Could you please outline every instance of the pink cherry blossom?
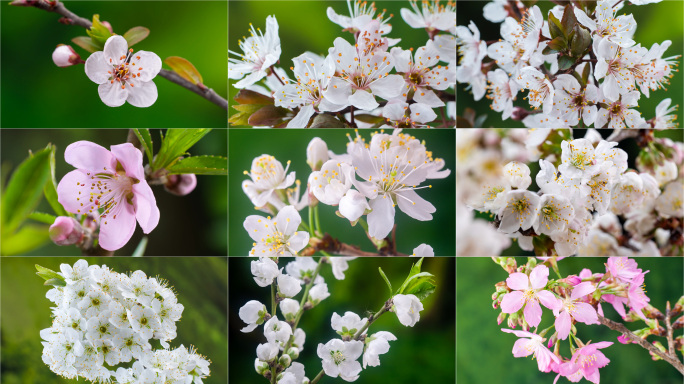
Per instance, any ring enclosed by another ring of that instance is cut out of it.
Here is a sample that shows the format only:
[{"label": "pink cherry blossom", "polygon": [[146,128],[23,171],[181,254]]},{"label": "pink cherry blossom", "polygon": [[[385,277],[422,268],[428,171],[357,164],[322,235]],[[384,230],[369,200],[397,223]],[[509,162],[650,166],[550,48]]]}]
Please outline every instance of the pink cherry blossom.
[{"label": "pink cherry blossom", "polygon": [[503,332],[512,333],[521,338],[514,343],[512,352],[515,357],[525,357],[534,354],[534,356],[537,360],[539,370],[543,372],[549,372],[551,369],[551,365],[553,362],[560,364],[560,359],[545,346],[544,345],[544,338],[534,333],[524,331],[520,331],[508,329],[502,329]]},{"label": "pink cherry blossom", "polygon": [[624,257],[609,257],[607,263],[607,268],[613,278],[617,279],[622,282],[630,282],[639,275],[642,274],[642,270],[638,268],[637,262],[635,260]]},{"label": "pink cherry blossom", "polygon": [[144,233],[150,233],[158,224],[160,215],[153,192],[145,180],[142,152],[129,143],[111,146],[111,152],[98,144],[86,141],[79,141],[69,145],[65,151],[65,161],[78,169],[65,174],[57,188],[58,200],[68,212],[79,214],[93,214],[100,210],[99,245],[106,250],[113,251],[123,247],[131,237],[136,227],[136,218]]},{"label": "pink cherry blossom", "polygon": [[549,271],[547,266],[539,265],[532,270],[529,277],[525,274],[519,272],[513,273],[507,278],[506,283],[513,291],[505,294],[501,302],[501,308],[503,313],[515,313],[525,306],[524,311],[525,320],[531,327],[537,327],[541,321],[542,312],[539,302],[549,309],[556,310],[560,309],[561,301],[551,292],[543,289],[548,282],[548,277]]},{"label": "pink cherry blossom", "polygon": [[576,350],[570,361],[564,363],[560,366],[559,375],[567,378],[573,382],[577,382],[583,377],[587,380],[593,383],[598,384],[600,380],[599,368],[605,367],[610,361],[603,353],[597,350],[609,347],[614,342],[599,342],[594,344],[588,344]]},{"label": "pink cherry blossom", "polygon": [[588,324],[599,324],[598,318],[595,309],[589,304],[580,301],[583,297],[595,291],[596,287],[590,282],[583,282],[574,287],[570,296],[563,301],[560,311],[553,311],[556,316],[555,327],[558,334],[558,338],[563,340],[567,338],[571,328],[572,320]]}]

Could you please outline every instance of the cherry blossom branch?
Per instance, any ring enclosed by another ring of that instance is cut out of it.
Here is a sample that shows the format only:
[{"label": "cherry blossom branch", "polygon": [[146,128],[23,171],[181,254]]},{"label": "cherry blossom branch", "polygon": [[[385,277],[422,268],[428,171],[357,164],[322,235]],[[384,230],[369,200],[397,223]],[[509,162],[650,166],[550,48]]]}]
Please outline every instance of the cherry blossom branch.
[{"label": "cherry blossom branch", "polygon": [[[158,75],[199,95],[211,102],[226,110],[228,109],[228,104],[227,100],[217,94],[214,90],[203,85],[194,84],[178,75],[177,73],[162,68]],[[49,12],[53,12],[63,16],[68,20],[68,24],[77,25],[87,29],[92,28],[92,22],[75,14],[69,10],[58,0],[51,1],[43,0],[38,0],[33,3],[27,3],[27,5]]]},{"label": "cherry blossom branch", "polygon": [[667,333],[668,349],[668,353],[671,355],[675,355],[674,340],[674,333],[671,322],[671,318],[674,314],[671,310],[671,306],[670,301],[666,301],[666,307],[665,320]]},{"label": "cherry blossom branch", "polygon": [[[311,238],[309,246],[300,252],[300,255],[305,256],[310,256],[318,251],[322,251],[337,255],[350,256],[408,256],[408,255],[394,251],[390,245],[379,249],[377,253],[363,251],[357,246],[344,243],[327,233],[325,233],[322,238]],[[395,243],[392,241],[388,241],[388,243]]]},{"label": "cherry blossom branch", "polygon": [[684,374],[684,364],[678,359],[676,355],[663,352],[644,339],[636,335],[623,324],[606,318],[600,315],[598,315],[599,322],[603,325],[615,331],[621,332],[625,336],[632,342],[641,346],[670,364],[681,373]]}]

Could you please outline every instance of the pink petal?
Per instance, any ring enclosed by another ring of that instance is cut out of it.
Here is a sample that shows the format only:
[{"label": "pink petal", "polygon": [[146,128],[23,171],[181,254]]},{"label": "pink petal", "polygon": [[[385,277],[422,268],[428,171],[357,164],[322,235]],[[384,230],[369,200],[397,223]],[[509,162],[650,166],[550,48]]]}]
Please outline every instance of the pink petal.
[{"label": "pink petal", "polygon": [[559,298],[558,300],[555,295],[549,291],[543,290],[538,292],[537,291],[537,296],[540,302],[546,307],[552,310],[559,310],[562,306],[562,302]]},{"label": "pink petal", "polygon": [[532,288],[536,289],[540,289],[545,287],[548,281],[549,269],[544,265],[539,265],[534,268],[530,274],[530,283]]},{"label": "pink petal", "polygon": [[594,292],[597,288],[592,283],[587,281],[588,282],[583,282],[575,286],[572,291],[571,298],[572,300],[576,300],[582,297]]},{"label": "pink petal", "polygon": [[506,281],[507,286],[512,289],[517,290],[527,290],[529,287],[529,280],[528,276],[524,274],[519,272],[514,273],[510,274]]},{"label": "pink petal", "polygon": [[514,357],[525,357],[530,355],[534,353],[534,349],[538,342],[533,340],[524,338],[519,338],[514,344],[512,351]]},{"label": "pink petal", "polygon": [[513,291],[506,294],[503,298],[501,302],[501,309],[503,313],[514,313],[520,310],[524,304],[524,293],[520,291]]},{"label": "pink petal", "polygon": [[507,333],[511,333],[519,337],[538,338],[540,337],[537,334],[526,331],[519,330],[515,330],[502,328],[502,331]]},{"label": "pink petal", "polygon": [[132,189],[134,194],[133,204],[134,204],[136,214],[136,218],[144,233],[150,233],[158,225],[160,217],[160,212],[156,204],[156,200],[152,191],[147,182],[143,179],[137,184],[133,185]]},{"label": "pink petal", "polygon": [[542,314],[542,310],[538,302],[534,300],[528,300],[526,305],[523,311],[525,320],[529,325],[533,327],[537,327],[540,323]]},{"label": "pink petal", "polygon": [[112,153],[100,145],[87,141],[79,141],[69,145],[65,151],[65,161],[78,169],[97,172],[108,171],[113,172],[116,164]]},{"label": "pink petal", "polygon": [[125,200],[117,204],[117,208],[105,217],[100,219],[100,226],[99,243],[102,248],[111,251],[117,250],[124,246],[130,239],[134,232],[136,227],[136,217],[133,206],[125,202]]},{"label": "pink petal", "polygon": [[560,312],[559,316],[556,317],[555,324],[555,328],[558,333],[558,339],[564,340],[568,337],[571,327],[571,320],[570,316],[567,311],[563,310],[565,311]]},{"label": "pink petal", "polygon": [[155,103],[158,97],[158,93],[157,88],[155,83],[151,81],[147,82],[137,82],[134,87],[127,87],[128,92],[128,96],[126,100],[132,105],[136,107],[143,108],[149,107]]},{"label": "pink petal", "polygon": [[[57,187],[58,201],[68,212],[84,214],[88,212],[93,205],[93,203],[89,203],[90,177],[80,170],[75,170],[66,174],[60,181]],[[84,183],[84,187],[80,185]]]},{"label": "pink petal", "polygon": [[111,152],[115,158],[123,167],[126,173],[126,176],[134,178],[140,181],[144,181],[145,179],[143,164],[142,152],[130,143],[125,143],[117,145],[111,146]]},{"label": "pink petal", "polygon": [[599,323],[596,311],[593,306],[587,303],[579,302],[574,303],[575,309],[572,314],[573,318],[577,321],[587,324],[599,324]]}]

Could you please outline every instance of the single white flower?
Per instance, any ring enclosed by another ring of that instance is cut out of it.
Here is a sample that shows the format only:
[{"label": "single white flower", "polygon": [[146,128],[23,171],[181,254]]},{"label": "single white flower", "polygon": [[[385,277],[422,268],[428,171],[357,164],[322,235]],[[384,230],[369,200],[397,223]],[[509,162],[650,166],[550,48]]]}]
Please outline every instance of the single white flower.
[{"label": "single white flower", "polygon": [[99,316],[103,312],[109,310],[109,305],[111,300],[110,297],[101,291],[96,290],[92,290],[79,302],[77,307],[89,318]]},{"label": "single white flower", "polygon": [[618,174],[624,173],[627,169],[628,165],[627,163],[628,157],[627,153],[623,150],[615,147],[619,144],[616,142],[608,142],[602,139],[596,146],[594,153],[596,164],[600,166],[603,162],[611,162],[616,168]]},{"label": "single white flower", "polygon": [[326,283],[320,283],[314,285],[309,292],[309,300],[313,305],[317,305],[321,301],[325,299],[330,296]]},{"label": "single white flower", "polygon": [[306,381],[308,384],[308,378],[305,377],[304,365],[300,363],[296,362],[292,362],[291,366],[284,370],[282,376],[278,381],[279,384],[302,384]]},{"label": "single white flower", "polygon": [[617,169],[611,161],[605,161],[599,165],[599,166],[591,176],[586,181],[586,185],[591,189],[589,194],[586,197],[586,207],[595,209],[601,216],[606,213],[611,201],[611,190],[616,174]]},{"label": "single white flower", "polygon": [[431,257],[435,256],[433,248],[429,245],[425,243],[421,244],[413,250],[413,254],[410,256],[421,257]]},{"label": "single white flower", "polygon": [[365,351],[363,355],[363,366],[364,370],[368,366],[380,366],[379,354],[386,354],[389,350],[389,341],[395,341],[397,338],[392,333],[384,331],[375,333],[366,339]]},{"label": "single white flower", "polygon": [[375,16],[376,8],[374,2],[369,4],[365,1],[359,0],[354,0],[352,8],[350,0],[347,0],[347,5],[350,16],[338,15],[332,7],[327,7],[327,16],[332,22],[342,27],[344,31],[348,31],[352,33],[361,32],[372,20],[377,20],[380,24],[381,34],[387,34],[391,32],[392,27],[388,22],[391,17],[384,19],[384,9],[377,17]]},{"label": "single white flower", "polygon": [[357,332],[363,328],[366,324],[368,320],[367,318],[360,318],[360,316],[353,312],[347,311],[344,316],[340,316],[336,313],[333,313],[331,320],[331,327],[341,336],[347,336],[351,337],[355,336]]},{"label": "single white flower", "polygon": [[[285,268],[288,275],[298,279],[300,284],[305,284],[309,282],[314,274],[318,266],[318,262],[311,257],[296,257],[295,260],[288,263]],[[315,278],[315,283],[325,282],[324,281],[323,277],[319,275]]]},{"label": "single white flower", "polygon": [[67,285],[72,285],[81,280],[89,277],[89,271],[88,264],[86,260],[81,259],[76,262],[73,267],[68,264],[61,264],[60,267],[61,272],[66,281]]},{"label": "single white flower", "polygon": [[684,207],[683,203],[684,189],[684,183],[683,185],[680,179],[667,184],[662,194],[656,199],[655,206],[656,210],[661,216],[666,218],[673,217],[677,217],[681,218],[684,217]]},{"label": "single white flower", "polygon": [[607,39],[602,39],[598,45],[594,44],[597,60],[594,76],[596,80],[605,79],[601,85],[601,89],[604,95],[609,102],[613,102],[617,100],[620,95],[625,95],[635,89],[635,79],[631,69],[640,62],[645,52],[644,48],[638,47],[625,48]]},{"label": "single white flower", "polygon": [[299,312],[300,308],[299,302],[292,299],[286,298],[281,301],[279,305],[281,310],[281,312],[287,321],[294,320],[296,314]]},{"label": "single white flower", "polygon": [[534,223],[534,229],[537,234],[549,234],[565,231],[574,216],[574,208],[568,199],[561,195],[545,194],[540,198],[539,208],[537,212],[537,218]]},{"label": "single white flower", "polygon": [[285,206],[277,215],[274,219],[264,217],[256,215],[247,216],[243,224],[244,227],[255,242],[250,254],[254,256],[266,256],[270,257],[281,256],[294,256],[308,244],[309,238],[309,234],[304,231],[296,231],[301,222],[301,218],[297,210],[292,206]]},{"label": "single white flower", "polygon": [[424,104],[430,107],[440,107],[445,105],[443,101],[435,94],[433,90],[446,90],[451,84],[455,84],[456,72],[455,67],[438,65],[437,64],[440,59],[440,53],[432,40],[428,40],[426,45],[415,50],[415,55],[409,50],[403,50],[397,47],[391,49],[391,54],[394,59],[395,67],[396,71],[404,75],[404,84],[400,99],[408,101],[408,97],[411,90],[414,92],[412,98],[415,102]]},{"label": "single white flower", "polygon": [[655,177],[658,182],[660,186],[667,184],[668,182],[676,179],[678,175],[678,170],[677,165],[672,161],[666,160],[661,164],[655,164],[654,169]]},{"label": "single white flower", "polygon": [[278,320],[277,317],[273,316],[264,325],[264,335],[269,343],[275,343],[279,345],[287,343],[290,337],[293,334],[291,326],[287,322]]},{"label": "single white flower", "polygon": [[502,119],[505,120],[511,116],[513,109],[513,103],[520,87],[516,81],[509,77],[507,73],[501,69],[498,69],[491,71],[487,74],[487,78],[490,84],[488,88],[490,92],[486,97],[492,101],[491,109],[498,112],[502,112]]},{"label": "single white flower", "polygon": [[153,80],[161,69],[162,65],[161,59],[155,53],[144,51],[139,51],[134,54],[132,49],[128,50],[128,42],[121,36],[115,35],[108,38],[102,51],[95,52],[86,60],[85,71],[90,80],[99,84],[98,91],[101,99],[107,106],[114,107],[122,106],[127,100],[131,105],[138,107],[149,107],[157,100],[158,94],[156,86]]},{"label": "single white flower", "polygon": [[161,325],[157,314],[152,310],[154,309],[148,307],[134,306],[131,310],[127,310],[128,316],[132,329],[140,335],[143,339],[148,340],[152,337],[155,331],[159,330]]},{"label": "single white flower", "polygon": [[521,87],[521,89],[528,89],[529,92],[527,97],[530,105],[536,109],[543,105],[543,114],[551,114],[553,110],[553,105],[555,93],[555,90],[553,85],[546,76],[534,67],[524,67],[517,78],[517,82]]},{"label": "single white flower", "polygon": [[537,213],[539,208],[540,199],[538,195],[533,192],[525,190],[516,190],[506,193],[506,205],[500,211],[498,215],[500,219],[499,231],[505,233],[512,233],[516,232],[521,228],[525,230],[529,229],[534,223],[537,217]]},{"label": "single white flower", "polygon": [[289,160],[285,169],[283,169],[282,164],[272,156],[264,154],[252,160],[251,171],[243,173],[250,176],[251,180],[247,180],[242,183],[243,190],[255,207],[260,208],[267,204],[274,197],[277,190],[286,189],[295,182],[296,175],[295,172],[287,173],[290,164]]},{"label": "single white flower", "polygon": [[258,27],[256,31],[250,22],[250,36],[243,41],[239,41],[239,45],[244,54],[242,54],[229,50],[229,53],[238,56],[239,59],[229,57],[228,78],[235,80],[242,79],[233,86],[240,89],[250,86],[260,80],[269,73],[266,71],[279,60],[281,53],[281,48],[280,39],[278,33],[279,27],[275,16],[268,16],[266,19],[266,32],[264,35]]},{"label": "single white flower", "polygon": [[423,310],[423,306],[420,300],[413,294],[406,295],[398,294],[393,297],[393,302],[392,311],[396,313],[397,317],[402,325],[412,327],[420,320],[420,314],[419,312]]},{"label": "single white flower", "polygon": [[284,297],[293,297],[297,295],[301,290],[301,286],[298,279],[283,273],[281,269],[281,274],[277,276],[278,292]]},{"label": "single white flower", "polygon": [[595,104],[598,102],[598,88],[592,84],[587,84],[585,88],[580,87],[579,83],[572,75],[560,74],[553,83],[556,92],[554,97],[555,109],[560,116],[568,125],[576,126],[582,118],[587,126],[594,123],[597,113],[597,108]]},{"label": "single white flower", "polygon": [[542,64],[543,60],[540,54],[535,54],[539,45],[539,38],[544,22],[543,16],[538,6],[532,6],[528,11],[520,22],[511,17],[506,17],[500,28],[500,32],[503,40],[490,45],[487,49],[488,55],[505,71],[513,75],[518,73],[520,69],[528,64],[536,66]]},{"label": "single white flower", "polygon": [[671,103],[671,99],[667,98],[662,101],[657,105],[656,110],[656,114],[655,118],[653,122],[653,128],[659,129],[678,128],[679,124],[677,121],[677,115],[671,113],[675,112],[678,108],[678,104],[670,108]]},{"label": "single white flower", "polygon": [[129,277],[124,277],[118,289],[120,290],[123,297],[135,300],[145,306],[149,306],[155,295],[154,286],[150,278],[149,280],[143,271],[137,270]]},{"label": "single white flower", "polygon": [[504,178],[508,185],[509,185],[520,190],[525,190],[529,187],[531,183],[530,170],[528,166],[524,163],[513,161],[505,165],[503,169]]},{"label": "single white flower", "polygon": [[[480,32],[476,25],[471,21],[467,27],[463,26],[456,26],[456,40],[455,42],[458,46],[458,51],[461,58],[458,65],[470,65],[481,62],[482,58],[487,55],[487,45],[485,41],[480,40]],[[439,45],[449,41],[448,36],[450,35],[438,35],[440,40],[435,41],[435,46],[439,49]]]},{"label": "single white flower", "polygon": [[631,128],[641,127],[645,123],[639,112],[634,109],[629,109],[638,105],[637,101],[641,94],[637,91],[633,91],[623,95],[617,100],[612,103],[608,104],[607,108],[600,108],[594,125],[598,128],[606,127],[616,129],[622,129],[626,128],[625,124]]},{"label": "single white flower", "polygon": [[654,43],[650,49],[641,57],[639,62],[630,69],[634,75],[636,83],[640,86],[640,90],[649,98],[650,90],[657,90],[663,88],[670,83],[670,80],[674,75],[677,70],[673,68],[678,66],[680,56],[671,56],[664,59],[662,56],[672,43],[669,39],[660,44]]},{"label": "single white flower", "polygon": [[260,257],[259,260],[255,260],[251,262],[251,271],[253,275],[255,282],[261,287],[266,287],[273,283],[273,281],[276,277],[280,275],[280,271],[277,265],[274,261],[267,257]]},{"label": "single white flower", "polygon": [[322,360],[323,369],[327,375],[334,378],[339,376],[344,380],[350,382],[357,379],[362,369],[361,364],[356,360],[362,355],[364,347],[363,342],[354,340],[352,341],[343,341],[339,339],[333,339],[325,344],[318,343],[317,354]]},{"label": "single white flower", "polygon": [[340,200],[347,192],[351,188],[354,170],[350,164],[333,159],[325,162],[319,171],[315,171],[310,174],[308,181],[311,191],[318,200],[324,204],[329,205],[336,205],[340,203]]},{"label": "single white flower", "polygon": [[581,138],[570,141],[562,141],[561,146],[562,151],[561,156],[562,163],[557,169],[564,175],[571,178],[578,178],[587,175],[593,174],[596,168],[595,161],[594,147],[588,139]]},{"label": "single white flower", "polygon": [[[266,306],[258,301],[254,300],[251,300],[241,307],[239,311],[239,318],[248,325],[240,330],[245,333],[250,332],[256,328],[259,324],[263,323],[265,315],[269,314],[268,313]],[[282,302],[281,305],[282,308]]]},{"label": "single white flower", "polygon": [[456,26],[456,3],[449,0],[446,5],[435,2],[422,1],[422,7],[419,8],[416,0],[410,0],[411,10],[404,8],[401,9],[401,15],[405,22],[413,28],[424,28],[430,31],[439,30],[444,31],[448,31],[452,29]]},{"label": "single white flower", "polygon": [[636,172],[628,172],[621,175],[612,189],[611,196],[610,210],[616,214],[625,214],[639,207],[645,197],[643,180]]},{"label": "single white flower", "polygon": [[635,43],[632,38],[636,29],[636,22],[632,15],[622,15],[615,18],[615,14],[618,9],[614,8],[615,2],[608,0],[599,0],[597,4],[592,18],[587,15],[583,10],[578,7],[574,7],[574,12],[578,22],[587,28],[599,38],[603,38],[624,47],[632,47]]},{"label": "single white flower", "polygon": [[130,362],[133,358],[140,359],[143,357],[143,352],[151,349],[151,346],[148,341],[141,337],[141,335],[131,329],[120,329],[113,338],[112,341],[115,347],[120,351],[121,355],[120,362]]},{"label": "single white flower", "polygon": [[257,346],[257,355],[258,359],[265,362],[269,362],[276,358],[279,352],[278,344],[274,342],[269,342],[267,343],[261,344]]},{"label": "single white flower", "polygon": [[339,213],[351,222],[355,222],[363,215],[369,213],[371,209],[365,197],[361,193],[351,188],[339,201]]}]

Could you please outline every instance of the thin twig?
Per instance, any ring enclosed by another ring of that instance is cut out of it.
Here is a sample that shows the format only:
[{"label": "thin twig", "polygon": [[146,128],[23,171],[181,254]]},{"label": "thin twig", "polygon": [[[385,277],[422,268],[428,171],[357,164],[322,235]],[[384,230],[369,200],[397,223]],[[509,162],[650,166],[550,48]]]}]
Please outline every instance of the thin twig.
[{"label": "thin twig", "polygon": [[672,312],[671,311],[671,305],[669,301],[667,301],[666,306],[665,321],[667,333],[668,349],[668,354],[675,356],[675,352],[674,339],[673,329],[671,323]]},{"label": "thin twig", "polygon": [[681,373],[684,374],[684,364],[680,361],[676,355],[672,355],[663,352],[644,339],[636,335],[625,326],[625,325],[606,318],[598,314],[598,318],[601,324],[606,326],[611,329],[622,333],[623,335],[628,337],[630,341],[641,346],[670,364]]},{"label": "thin twig", "polygon": [[81,17],[68,10],[63,3],[57,0],[52,3],[49,3],[45,1],[39,1],[33,4],[34,7],[40,9],[50,12],[54,12],[67,18],[71,21],[71,24],[80,26],[84,28],[88,29],[92,27],[92,22],[89,20]]}]

